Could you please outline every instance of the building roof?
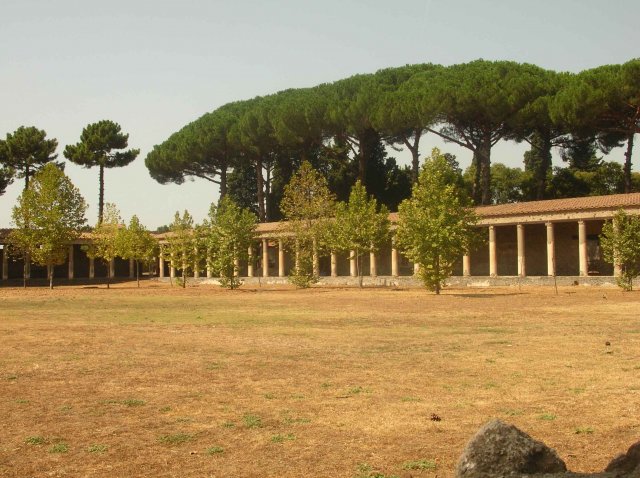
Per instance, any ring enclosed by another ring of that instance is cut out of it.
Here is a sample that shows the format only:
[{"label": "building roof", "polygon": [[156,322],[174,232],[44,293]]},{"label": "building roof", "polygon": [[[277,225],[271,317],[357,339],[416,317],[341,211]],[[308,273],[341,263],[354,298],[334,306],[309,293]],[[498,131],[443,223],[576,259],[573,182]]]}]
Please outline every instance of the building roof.
[{"label": "building roof", "polygon": [[545,200],[476,207],[476,213],[481,217],[488,217],[522,215],[546,213],[567,212],[575,212],[589,210],[613,209],[633,207],[640,207],[640,193],[631,193],[629,194],[618,194],[614,195]]}]

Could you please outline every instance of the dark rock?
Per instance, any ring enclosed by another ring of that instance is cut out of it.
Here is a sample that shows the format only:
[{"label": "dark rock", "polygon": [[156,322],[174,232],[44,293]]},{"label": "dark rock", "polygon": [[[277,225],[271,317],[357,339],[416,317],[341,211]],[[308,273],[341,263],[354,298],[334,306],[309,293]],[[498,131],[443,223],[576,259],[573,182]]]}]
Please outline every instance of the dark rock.
[{"label": "dark rock", "polygon": [[623,475],[630,477],[640,477],[640,442],[637,442],[629,448],[626,454],[622,454],[611,461],[604,471],[614,473],[618,476]]},{"label": "dark rock", "polygon": [[524,475],[546,474],[561,473],[566,471],[566,465],[554,451],[541,442],[535,440],[514,426],[506,424],[498,420],[493,420],[482,427],[467,445],[459,461],[455,474],[456,478],[479,478],[514,477]]}]

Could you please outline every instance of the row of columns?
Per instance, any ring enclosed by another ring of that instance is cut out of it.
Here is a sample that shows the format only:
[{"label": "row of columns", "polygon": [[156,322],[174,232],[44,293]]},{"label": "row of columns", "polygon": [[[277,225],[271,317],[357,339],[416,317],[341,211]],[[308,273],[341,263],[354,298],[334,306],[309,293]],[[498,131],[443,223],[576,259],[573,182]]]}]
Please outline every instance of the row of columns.
[{"label": "row of columns", "polygon": [[[578,240],[579,276],[588,276],[588,262],[587,241],[586,224],[584,220],[578,220]],[[547,276],[556,276],[556,260],[554,223],[550,222],[545,222],[546,230]],[[522,277],[526,276],[525,233],[525,224],[516,224],[517,244],[517,272],[518,276]],[[493,277],[497,276],[497,269],[498,265],[497,258],[496,226],[489,226],[488,230],[489,238],[489,275]],[[463,258],[463,276],[470,276],[470,256],[466,254]],[[619,264],[614,264],[614,276],[619,276],[621,268]]]}]

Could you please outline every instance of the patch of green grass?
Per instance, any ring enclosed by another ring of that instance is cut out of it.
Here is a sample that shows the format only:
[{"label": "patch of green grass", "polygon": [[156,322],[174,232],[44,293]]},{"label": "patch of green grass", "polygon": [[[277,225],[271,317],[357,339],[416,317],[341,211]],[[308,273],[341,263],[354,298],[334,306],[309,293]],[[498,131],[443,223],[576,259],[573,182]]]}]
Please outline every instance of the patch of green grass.
[{"label": "patch of green grass", "polygon": [[206,449],[206,453],[209,455],[215,455],[224,453],[224,448],[219,446],[213,446]]},{"label": "patch of green grass", "polygon": [[134,399],[126,399],[121,402],[124,406],[131,407],[136,407],[145,405],[145,401],[144,400]]},{"label": "patch of green grass", "polygon": [[29,404],[30,402],[29,400],[23,399],[19,399],[15,400],[15,403],[20,404]]},{"label": "patch of green grass", "polygon": [[508,416],[517,416],[522,415],[523,412],[521,410],[511,409],[505,409],[507,410],[503,410],[503,413]]},{"label": "patch of green grass", "polygon": [[19,376],[11,374],[13,375],[8,375],[6,378],[7,380],[12,381],[17,380]]},{"label": "patch of green grass", "polygon": [[422,459],[420,460],[408,461],[403,464],[402,468],[406,470],[435,470],[437,466],[435,460],[431,459]]},{"label": "patch of green grass", "polygon": [[53,445],[49,450],[50,453],[65,453],[69,451],[69,446],[68,444],[64,442],[60,442]]},{"label": "patch of green grass", "polygon": [[274,399],[276,398],[274,394],[270,393],[266,393],[265,395],[264,393],[264,398],[267,399]]},{"label": "patch of green grass", "polygon": [[285,441],[292,441],[296,439],[295,435],[290,433],[285,435],[280,434],[274,435],[270,438],[273,443],[281,443]]},{"label": "patch of green grass", "polygon": [[551,413],[544,413],[539,416],[539,418],[542,420],[548,421],[552,421],[556,419],[556,415]]},{"label": "patch of green grass", "polygon": [[348,395],[356,395],[364,393],[371,393],[371,390],[360,386],[356,386],[347,390]]},{"label": "patch of green grass", "polygon": [[160,412],[165,413],[172,411],[172,408],[170,406],[166,406],[159,409]]},{"label": "patch of green grass", "polygon": [[569,389],[572,393],[577,394],[583,393],[587,390],[585,388],[579,387],[577,388],[573,388]]},{"label": "patch of green grass", "polygon": [[261,428],[262,426],[262,421],[260,417],[256,415],[249,414],[245,414],[243,417],[243,421],[246,427],[249,428]]},{"label": "patch of green grass", "polygon": [[158,438],[158,441],[163,444],[170,445],[178,445],[183,444],[192,440],[193,436],[189,434],[183,433],[164,435]]},{"label": "patch of green grass", "polygon": [[299,424],[304,424],[312,422],[311,421],[311,419],[307,418],[298,418],[286,417],[283,419],[283,423],[287,425],[296,424],[301,423]]},{"label": "patch of green grass", "polygon": [[178,417],[177,419],[176,417],[176,422],[179,423],[188,423],[193,421],[193,419],[188,417]]},{"label": "patch of green grass", "polygon": [[87,450],[90,453],[105,453],[108,449],[109,448],[105,445],[101,444],[95,444],[88,447]]},{"label": "patch of green grass", "polygon": [[45,437],[39,436],[30,436],[25,439],[25,443],[29,445],[42,445],[46,443],[47,441]]},{"label": "patch of green grass", "polygon": [[574,431],[575,434],[592,434],[594,433],[594,429],[591,427],[577,427]]},{"label": "patch of green grass", "polygon": [[234,422],[230,421],[224,421],[222,425],[223,428],[234,428],[236,426]]},{"label": "patch of green grass", "polygon": [[224,364],[220,362],[210,362],[206,365],[206,369],[209,370],[217,370],[223,368]]},{"label": "patch of green grass", "polygon": [[421,402],[422,400],[421,398],[409,396],[404,396],[406,397],[402,397],[401,400],[403,402]]},{"label": "patch of green grass", "polygon": [[325,382],[320,385],[321,387],[327,389],[325,388],[329,388],[334,384],[327,382]]},{"label": "patch of green grass", "polygon": [[371,466],[366,463],[358,464],[357,473],[353,478],[399,478],[395,475],[390,475],[388,476],[380,472],[374,471]]},{"label": "patch of green grass", "polygon": [[60,409],[61,412],[68,412],[72,410],[72,407],[69,405],[63,405]]}]

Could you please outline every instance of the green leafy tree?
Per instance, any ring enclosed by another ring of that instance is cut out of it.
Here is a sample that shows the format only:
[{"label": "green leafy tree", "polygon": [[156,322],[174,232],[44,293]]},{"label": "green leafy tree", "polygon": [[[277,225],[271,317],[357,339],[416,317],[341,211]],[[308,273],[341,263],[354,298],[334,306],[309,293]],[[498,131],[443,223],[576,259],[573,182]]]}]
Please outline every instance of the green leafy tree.
[{"label": "green leafy tree", "polygon": [[335,200],[328,188],[326,178],[313,168],[310,163],[305,161],[285,188],[281,209],[283,216],[288,222],[282,232],[283,239],[288,249],[294,252],[296,256],[295,267],[289,278],[292,283],[301,288],[308,287],[318,280],[318,273],[313,266],[315,258],[327,251],[330,242],[329,223],[332,219],[335,206]]},{"label": "green leafy tree", "polygon": [[248,248],[254,240],[257,223],[257,218],[254,213],[235,204],[231,198],[227,196],[221,200],[218,206],[212,203],[205,229],[207,247],[211,252],[209,265],[220,277],[220,285],[234,290],[241,285],[236,265],[238,261],[248,259]]},{"label": "green leafy tree", "polygon": [[166,251],[172,263],[180,267],[182,276],[182,287],[186,289],[187,277],[188,273],[193,270],[195,261],[197,242],[193,218],[186,209],[181,216],[178,211],[175,213],[174,220],[170,226],[170,231],[167,236],[167,244]]},{"label": "green leafy tree", "polygon": [[84,128],[80,138],[80,142],[74,145],[68,145],[64,151],[64,156],[72,162],[86,168],[99,167],[99,196],[98,223],[102,222],[104,209],[104,169],[127,166],[139,155],[139,149],[131,149],[123,151],[128,145],[128,134],[122,133],[120,125],[110,120],[103,120],[88,125]]},{"label": "green leafy tree", "polygon": [[621,210],[614,217],[612,221],[607,221],[603,226],[601,238],[601,244],[605,259],[610,262],[620,267],[620,275],[617,279],[618,285],[625,290],[630,291],[633,289],[633,280],[640,275],[640,216],[627,214]]},{"label": "green leafy tree", "polygon": [[9,236],[10,243],[23,254],[25,261],[25,287],[27,261],[28,257],[36,263],[47,267],[49,272],[49,284],[52,289],[54,266],[65,262],[68,254],[69,244],[79,237],[82,228],[86,221],[85,214],[87,206],[79,191],[64,173],[55,165],[51,163],[44,166],[34,176],[28,188],[24,190],[12,212],[12,221],[15,228]]},{"label": "green leafy tree", "polygon": [[496,204],[500,204],[518,202],[523,200],[523,190],[524,172],[519,168],[512,168],[500,163],[496,163],[491,166],[491,175],[492,201]]},{"label": "green leafy tree", "polygon": [[357,275],[362,288],[362,257],[364,253],[375,252],[388,240],[390,223],[388,218],[389,212],[385,206],[378,208],[378,203],[374,198],[369,196],[361,182],[357,181],[353,187],[348,202],[340,202],[336,205],[335,218],[332,229],[332,247],[338,251],[344,251],[355,254]]},{"label": "green leafy tree", "polygon": [[[24,190],[28,188],[30,178],[35,174],[46,164],[54,160],[58,156],[54,154],[58,144],[56,139],[47,139],[45,131],[32,126],[30,127],[21,126],[12,134],[7,134],[5,140],[0,140],[0,163],[5,165],[4,175],[6,176],[10,170],[14,171],[18,178],[24,178]],[[63,168],[59,163],[58,168]]]},{"label": "green leafy tree", "polygon": [[128,226],[120,229],[118,236],[118,245],[119,255],[126,259],[134,260],[136,264],[136,274],[137,286],[140,287],[140,262],[151,262],[155,257],[158,247],[158,242],[144,226],[140,222],[135,214],[131,219]]},{"label": "green leafy tree", "polygon": [[412,197],[401,204],[398,213],[398,221],[395,239],[397,246],[411,260],[419,265],[419,276],[427,288],[439,294],[447,278],[451,276],[454,264],[462,254],[468,252],[475,237],[473,229],[478,220],[470,202],[450,179],[455,173],[443,154],[436,147],[432,152],[431,157],[426,159],[420,174],[419,181],[412,189]]},{"label": "green leafy tree", "polygon": [[122,220],[119,212],[115,204],[107,203],[105,207],[104,217],[95,227],[92,233],[93,240],[87,250],[87,256],[94,259],[99,259],[103,261],[107,269],[107,288],[109,289],[112,276],[111,264],[120,254],[120,230],[122,226]]}]

